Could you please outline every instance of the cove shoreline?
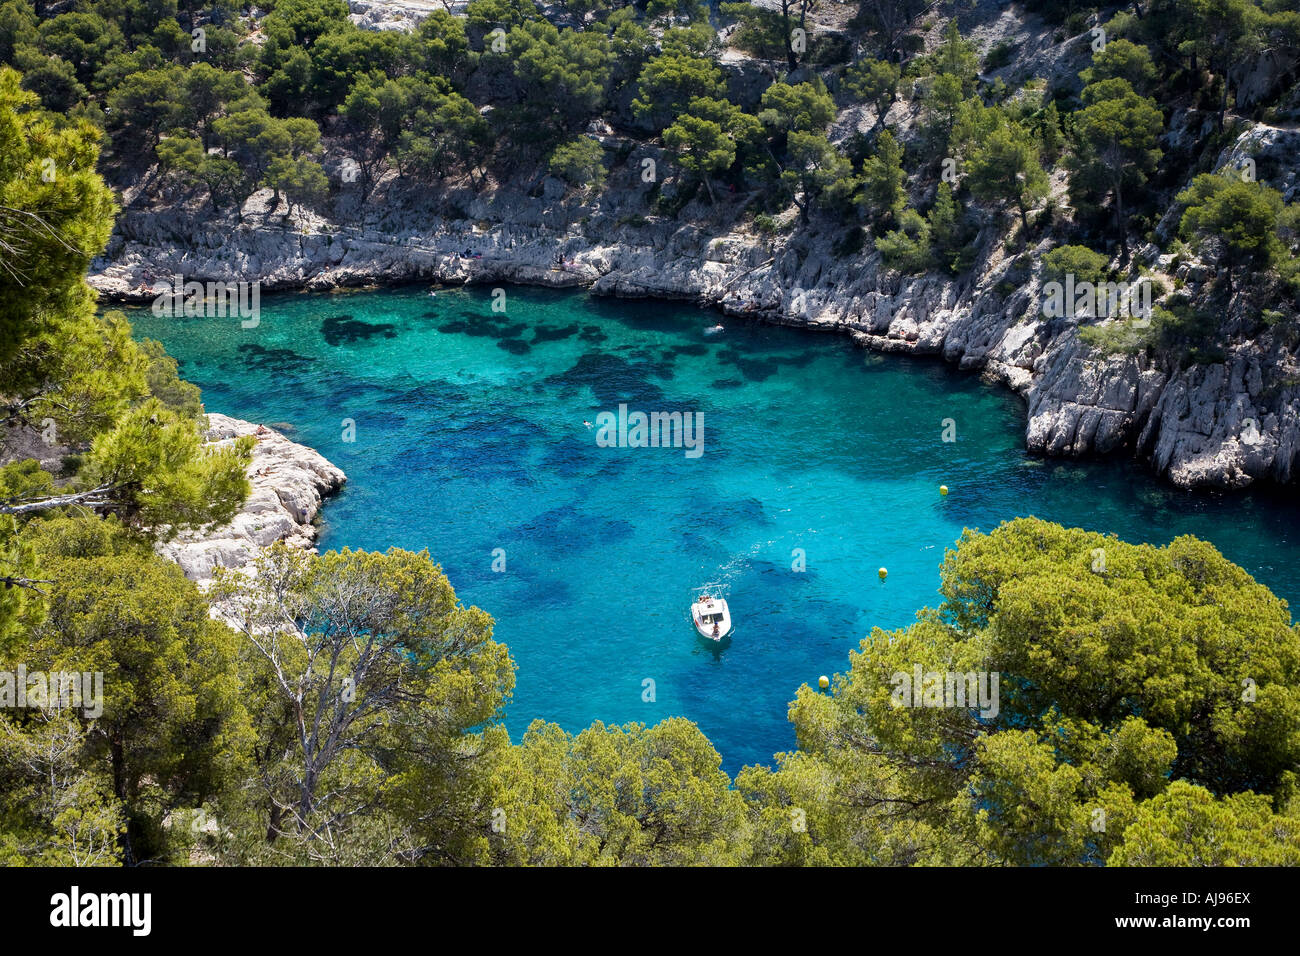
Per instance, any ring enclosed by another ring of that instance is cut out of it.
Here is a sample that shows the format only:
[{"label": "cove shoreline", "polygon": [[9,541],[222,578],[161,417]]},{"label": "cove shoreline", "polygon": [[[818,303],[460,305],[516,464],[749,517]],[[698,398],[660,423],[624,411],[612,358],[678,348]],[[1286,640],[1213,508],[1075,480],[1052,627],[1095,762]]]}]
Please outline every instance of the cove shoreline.
[{"label": "cove shoreline", "polygon": [[[844,335],[867,352],[944,369],[945,373],[962,378],[975,377],[989,387],[1003,386],[1003,394],[1015,399],[1022,423],[1028,423],[1027,403],[1023,394],[984,370],[956,365],[933,352],[884,351],[857,340],[852,329],[820,323],[810,324],[796,317],[776,312],[747,312],[684,296],[603,293],[592,289],[592,283],[559,285],[473,277],[459,281],[410,276],[327,287],[312,286],[309,282],[294,286],[281,286],[265,291],[265,302],[270,303],[296,296],[347,296],[426,287],[433,282],[451,289],[490,285],[496,281],[508,286],[585,294],[600,299],[650,303],[676,302],[694,305],[701,313],[730,318],[739,318],[759,324],[831,335]],[[1028,446],[1025,451],[1032,459],[1044,462],[1095,462],[1125,471],[1133,469],[1145,475],[1156,474],[1171,490],[1187,495],[1192,499],[1213,499],[1228,495],[1248,494],[1263,501],[1287,502],[1288,484],[1266,479],[1247,486],[1228,488],[1209,484],[1181,485],[1158,473],[1147,463],[1114,452],[1104,453],[1090,451],[1068,456],[1055,456]],[[101,308],[108,304],[137,308],[148,306],[158,295],[105,292],[100,294]],[[310,453],[319,454],[307,446],[298,446]]]},{"label": "cove shoreline", "polygon": [[[532,199],[503,190],[493,196],[455,193],[466,219],[445,218],[396,181],[375,197],[374,225],[340,227],[318,218],[295,229],[254,214],[271,196],[255,196],[239,223],[178,225],[172,213],[130,209],[121,215],[106,253],[92,264],[88,280],[104,302],[147,305],[179,274],[189,281],[258,282],[262,292],[342,292],[429,282],[453,286],[497,283],[556,289],[584,289],[593,296],[693,303],[734,319],[844,334],[870,352],[933,357],[1010,389],[1026,404],[1025,448],[1046,458],[1135,458],[1175,486],[1238,489],[1254,484],[1290,484],[1300,472],[1300,383],[1284,376],[1292,361],[1284,342],[1267,337],[1234,343],[1218,364],[1171,367],[1145,355],[1099,355],[1079,337],[1080,320],[1044,318],[1035,311],[1048,240],[1013,256],[992,233],[977,244],[983,250],[968,274],[903,276],[888,271],[877,252],[844,248],[842,236],[815,223],[792,235],[760,236],[736,222],[695,223],[658,217],[617,218],[617,206],[559,229]],[[1181,275],[1190,265],[1172,266],[1154,245],[1136,251],[1136,259]],[[148,292],[139,292],[146,274],[154,283]]]},{"label": "cove shoreline", "polygon": [[[1210,531],[1236,508],[1233,496],[1206,510],[1141,473],[1029,460],[1019,443],[1011,395],[929,361],[918,367],[863,354],[847,340],[819,341],[795,332],[725,320],[726,333],[708,337],[714,314],[686,305],[607,301],[581,292],[507,287],[510,315],[490,314],[490,288],[450,289],[435,302],[410,285],[341,298],[315,294],[268,297],[260,333],[252,335],[223,319],[175,321],[138,314],[140,334],[174,344],[191,381],[215,386],[210,405],[256,421],[297,423],[286,434],[319,450],[347,470],[351,488],[327,505],[319,549],[429,548],[465,602],[487,609],[500,623],[501,640],[519,650],[521,702],[509,711],[512,734],[540,715],[576,732],[589,721],[582,708],[614,722],[638,719],[639,696],[625,709],[593,710],[596,702],[618,697],[632,671],[662,678],[664,707],[698,720],[734,766],[755,760],[716,710],[693,708],[758,661],[769,685],[840,669],[843,655],[872,626],[901,627],[933,594],[936,564],[965,526],[986,531],[1020,513],[1158,544],[1185,532],[1207,537],[1280,593],[1297,594],[1292,571],[1268,570],[1279,561],[1250,543],[1295,539],[1274,516],[1272,533],[1231,536],[1228,516],[1222,542]],[[579,421],[621,393],[639,396],[640,408],[706,408],[733,457],[716,462],[699,487],[727,489],[726,536],[713,546],[703,534],[689,547],[668,536],[663,558],[627,528],[641,523],[621,509],[634,502],[640,514],[688,514],[703,495],[647,480],[679,456],[599,452]],[[681,658],[585,670],[572,693],[556,694],[556,680],[582,653],[554,656],[571,644],[554,638],[588,601],[582,588],[569,597],[562,579],[600,581],[596,564],[627,568],[626,555],[655,554],[652,565],[669,568],[654,592],[669,596],[655,618],[666,636],[647,643]],[[790,593],[833,626],[827,642],[755,630],[739,661],[689,657],[671,586],[716,580],[715,568],[740,582],[736,606],[750,618],[773,582],[793,582]],[[948,408],[970,417],[960,445],[941,445],[927,426]],[[813,577],[784,575],[785,553],[792,544],[811,547]],[[860,557],[872,589],[862,595],[838,575]],[[594,473],[608,493],[589,506],[572,489]],[[875,537],[873,511],[907,526],[899,539]],[[489,573],[488,548],[508,550],[513,574]],[[832,485],[796,466],[791,446],[802,446]],[[328,318],[347,319],[351,334],[333,345],[325,332]],[[341,415],[356,417],[361,441],[352,445],[338,430]],[[785,744],[756,738],[765,759]],[[778,716],[789,698],[781,695],[763,705]],[[891,583],[877,587],[876,566],[889,566]],[[1203,512],[1198,528],[1186,526],[1183,511]],[[766,478],[761,458],[787,463]],[[504,346],[534,339],[527,355]],[[531,475],[538,480],[505,484],[505,475]],[[954,486],[948,499],[935,494],[941,481]],[[744,387],[707,388],[724,377]],[[244,342],[259,343],[247,355],[234,351]],[[519,388],[519,401],[493,387]],[[802,394],[817,408],[794,408]]]}]

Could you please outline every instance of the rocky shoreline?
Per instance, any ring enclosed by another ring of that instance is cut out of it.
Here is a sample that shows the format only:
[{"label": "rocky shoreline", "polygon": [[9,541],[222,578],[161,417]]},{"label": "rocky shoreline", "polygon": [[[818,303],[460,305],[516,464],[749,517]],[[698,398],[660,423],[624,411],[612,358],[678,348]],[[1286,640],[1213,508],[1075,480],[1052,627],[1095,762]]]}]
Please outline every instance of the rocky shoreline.
[{"label": "rocky shoreline", "polygon": [[257,438],[248,472],[252,490],[239,512],[229,524],[203,533],[187,532],[157,546],[158,553],[179,565],[189,579],[206,589],[218,568],[249,570],[263,549],[278,541],[306,550],[312,550],[319,531],[314,522],[325,497],[339,490],[347,479],[343,472],[314,450],[293,442],[269,427],[259,437],[257,424],[209,412],[206,441],[214,446],[229,443],[246,434]]},{"label": "rocky shoreline", "polygon": [[[1180,487],[1242,488],[1257,481],[1294,481],[1300,456],[1300,365],[1284,344],[1265,336],[1237,342],[1219,364],[1156,368],[1141,356],[1100,356],[1080,341],[1076,319],[1045,319],[1037,309],[1043,246],[1026,250],[1034,267],[1026,276],[995,235],[982,236],[973,280],[934,275],[906,278],[887,272],[874,251],[836,252],[841,236],[812,228],[771,239],[726,222],[714,230],[660,216],[631,216],[622,203],[645,210],[632,190],[615,190],[596,205],[567,210],[564,218],[584,216],[584,224],[561,227],[554,220],[558,195],[537,201],[503,188],[488,197],[464,188],[448,198],[464,212],[456,219],[422,205],[396,181],[358,227],[344,228],[316,218],[278,226],[255,207],[272,203],[269,191],[251,199],[241,224],[178,235],[176,215],[126,210],[106,254],[92,269],[90,282],[106,300],[148,302],[178,274],[186,280],[259,281],[263,291],[336,289],[419,280],[446,283],[507,283],[586,288],[595,295],[681,299],[753,319],[848,334],[862,347],[884,352],[936,356],[1013,389],[1027,403],[1026,446],[1037,454],[1070,457],[1129,453]],[[1137,254],[1153,271],[1175,281],[1188,279],[1196,263],[1173,265],[1151,245]]]},{"label": "rocky shoreline", "polygon": [[[148,303],[174,280],[258,282],[262,290],[330,290],[413,281],[582,287],[597,295],[678,299],[750,319],[848,334],[862,347],[887,353],[935,356],[1014,390],[1026,403],[1025,444],[1033,452],[1049,456],[1129,455],[1178,486],[1238,489],[1256,482],[1292,483],[1300,471],[1300,346],[1242,306],[1216,318],[1232,337],[1220,355],[1181,358],[1099,353],[1081,340],[1079,330],[1097,319],[1046,318],[1041,310],[1042,255],[1053,246],[1051,237],[1025,250],[1009,246],[1005,223],[984,215],[973,268],[959,278],[937,273],[908,277],[887,270],[863,228],[817,219],[802,224],[793,207],[758,229],[747,195],[721,195],[718,204],[672,201],[675,157],[640,133],[618,132],[602,118],[586,130],[607,151],[608,185],[597,198],[575,192],[553,176],[522,174],[518,183],[440,179],[434,188],[388,171],[371,184],[346,179],[346,142],[327,138],[323,165],[333,184],[319,210],[291,212],[267,188],[251,196],[240,211],[216,213],[201,194],[151,205],[143,192],[153,173],[123,187],[123,208],[105,254],[93,263],[89,280],[105,300]],[[984,0],[968,11],[967,35],[982,49],[1013,42],[1017,58],[986,75],[1015,85],[1026,75],[1043,76],[1053,89],[1079,89],[1079,73],[1091,60],[1090,34],[1067,37],[1029,12]],[[1300,127],[1229,118],[1233,134],[1213,164],[1218,169],[1256,163],[1289,203],[1300,197]],[[1182,250],[1174,255],[1149,242],[1134,257],[1151,278],[1200,306],[1212,270]],[[905,140],[921,113],[902,96],[880,117],[865,103],[843,108],[830,129],[833,143],[871,132],[884,120]],[[436,6],[428,0],[350,0],[354,22],[371,29],[408,30]],[[727,75],[729,96],[752,111],[778,67],[728,48],[719,60]],[[1217,125],[1214,113],[1179,107],[1168,118],[1161,148],[1176,152],[1205,141]],[[1297,59],[1284,50],[1238,80],[1236,101],[1245,107],[1269,94]],[[1165,249],[1175,247],[1178,208],[1172,206],[1153,234]],[[1065,172],[1053,172],[1049,203],[1068,217]],[[927,46],[938,44],[946,19],[938,16],[927,28]]]}]

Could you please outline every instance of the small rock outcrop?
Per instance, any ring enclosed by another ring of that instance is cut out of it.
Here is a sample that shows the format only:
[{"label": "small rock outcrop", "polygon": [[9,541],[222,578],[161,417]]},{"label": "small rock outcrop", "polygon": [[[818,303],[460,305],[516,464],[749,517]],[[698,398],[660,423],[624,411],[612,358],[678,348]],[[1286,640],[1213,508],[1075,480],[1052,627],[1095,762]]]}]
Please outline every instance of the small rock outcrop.
[{"label": "small rock outcrop", "polygon": [[258,437],[248,472],[252,490],[242,508],[230,523],[203,533],[186,532],[158,546],[158,553],[179,565],[187,577],[206,588],[218,568],[247,569],[255,562],[261,550],[280,540],[298,548],[313,549],[318,530],[313,522],[325,497],[337,491],[347,479],[343,472],[314,450],[291,441],[275,430],[266,427],[259,437],[257,424],[210,412],[206,440],[212,444],[226,444],[245,434]]}]

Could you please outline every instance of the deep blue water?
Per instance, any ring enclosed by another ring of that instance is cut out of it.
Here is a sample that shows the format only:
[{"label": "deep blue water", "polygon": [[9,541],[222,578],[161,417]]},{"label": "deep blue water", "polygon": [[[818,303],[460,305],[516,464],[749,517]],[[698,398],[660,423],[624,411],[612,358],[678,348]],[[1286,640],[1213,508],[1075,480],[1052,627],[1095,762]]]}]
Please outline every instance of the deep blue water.
[{"label": "deep blue water", "polygon": [[[681,305],[598,299],[575,293],[508,287],[505,314],[493,313],[490,288],[444,290],[433,299],[415,289],[265,297],[258,327],[244,330],[236,319],[168,319],[133,310],[136,333],[161,340],[203,391],[207,409],[274,425],[345,469],[350,483],[324,510],[322,548],[429,548],[464,601],[490,611],[519,668],[506,722],[516,738],[538,716],[575,731],[595,720],[651,723],[676,714],[694,719],[722,753],[729,773],[794,745],[786,709],[798,686],[847,667],[847,653],[873,626],[900,627],[937,599],[938,563],[964,527],[990,528],[1024,514],[1161,544],[1184,532],[1206,538],[1287,600],[1300,595],[1300,510],[1275,491],[1233,496],[1179,492],[1127,464],[1044,462],[1023,452],[1024,412],[1018,399],[937,362],[867,354],[842,337],[754,324]],[[601,448],[587,422],[624,402],[633,410],[702,413],[704,453],[692,460],[679,448]],[[696,637],[686,614],[692,587],[723,581],[737,624],[735,637],[719,651]],[[796,547],[806,554],[806,572],[791,571]],[[505,550],[505,571],[492,571],[495,548]],[[948,418],[955,421],[956,442],[941,441]],[[355,441],[345,441],[346,418],[355,422]]]}]

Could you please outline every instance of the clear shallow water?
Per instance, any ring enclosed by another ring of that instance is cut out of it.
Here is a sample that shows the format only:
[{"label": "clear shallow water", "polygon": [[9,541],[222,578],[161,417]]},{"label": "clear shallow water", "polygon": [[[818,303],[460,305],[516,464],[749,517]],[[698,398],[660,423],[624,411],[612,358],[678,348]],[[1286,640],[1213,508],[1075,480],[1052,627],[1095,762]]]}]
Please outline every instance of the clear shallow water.
[{"label": "clear shallow water", "polygon": [[[1003,520],[1027,514],[1160,545],[1185,532],[1206,538],[1289,601],[1300,595],[1300,510],[1279,492],[1232,496],[1178,492],[1128,464],[1043,462],[1025,455],[1020,400],[937,362],[873,355],[837,336],[752,324],[677,304],[596,299],[577,293],[508,287],[506,314],[493,314],[489,288],[443,290],[434,298],[415,287],[387,291],[265,297],[258,328],[244,330],[237,319],[167,319],[132,310],[136,333],[161,340],[180,361],[182,375],[202,387],[207,409],[274,425],[345,469],[350,483],[325,508],[321,548],[429,548],[462,599],[490,611],[519,668],[506,723],[516,738],[538,716],[575,731],[595,720],[653,722],[678,714],[694,719],[722,753],[729,773],[795,744],[786,709],[798,685],[847,667],[847,653],[873,626],[900,627],[937,599],[938,563],[965,526],[990,530]],[[622,403],[631,410],[703,413],[704,454],[689,460],[681,449],[601,448],[584,423]],[[721,650],[696,638],[687,614],[692,587],[724,581],[737,627]],[[957,442],[941,441],[945,418],[955,419]],[[795,548],[806,552],[806,572],[791,571]],[[505,550],[506,571],[491,570],[497,548]],[[355,421],[355,442],[344,441],[345,418]],[[703,331],[721,320],[726,330],[712,337]],[[654,701],[646,701],[645,679],[654,680]]]}]

